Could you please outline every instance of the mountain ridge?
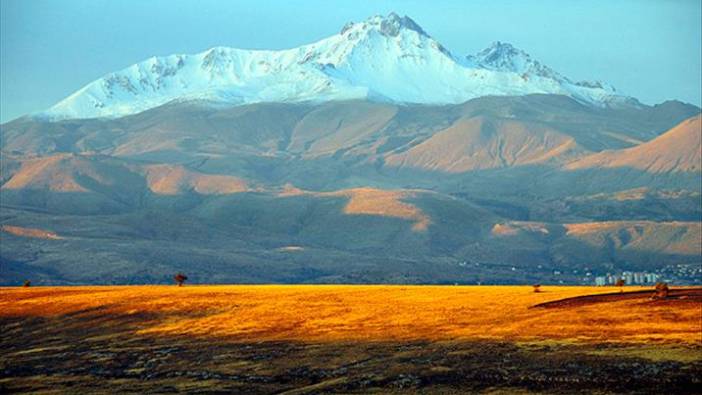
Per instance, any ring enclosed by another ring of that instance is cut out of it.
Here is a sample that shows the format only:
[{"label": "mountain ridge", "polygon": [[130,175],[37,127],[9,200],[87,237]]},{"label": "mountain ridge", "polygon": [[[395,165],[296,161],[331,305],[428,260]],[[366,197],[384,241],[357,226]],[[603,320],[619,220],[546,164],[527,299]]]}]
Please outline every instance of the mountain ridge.
[{"label": "mountain ridge", "polygon": [[651,173],[684,172],[698,172],[702,170],[702,116],[698,115],[684,121],[673,128],[652,140],[633,147],[620,150],[600,152],[587,157],[581,158],[567,165],[566,168],[570,170],[590,168],[594,167],[607,168],[625,167],[642,170]]},{"label": "mountain ridge", "polygon": [[477,54],[463,58],[455,56],[427,33],[409,17],[392,13],[387,16],[375,16],[361,22],[347,24],[339,33],[311,44],[284,50],[246,50],[224,47],[215,47],[193,55],[182,54],[150,58],[93,81],[38,116],[50,119],[81,119],[99,117],[118,117],[137,113],[172,101],[195,100],[236,105],[264,102],[319,102],[354,99],[363,99],[383,102],[425,104],[455,104],[479,97],[493,95],[520,95],[533,93],[564,94],[589,105],[603,107],[640,105],[636,99],[621,95],[608,85],[600,83],[575,83],[508,44],[499,43]]}]

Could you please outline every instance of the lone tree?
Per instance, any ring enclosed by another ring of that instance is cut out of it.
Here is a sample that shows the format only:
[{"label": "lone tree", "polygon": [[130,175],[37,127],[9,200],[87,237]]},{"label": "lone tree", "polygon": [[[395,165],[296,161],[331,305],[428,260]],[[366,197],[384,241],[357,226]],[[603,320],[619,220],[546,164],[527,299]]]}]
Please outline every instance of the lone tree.
[{"label": "lone tree", "polygon": [[175,283],[176,282],[179,287],[183,285],[183,284],[188,278],[186,275],[180,272],[174,276]]},{"label": "lone tree", "polygon": [[26,288],[31,286],[31,282],[30,280],[26,280],[24,281],[22,286]]},{"label": "lone tree", "polygon": [[534,284],[533,287],[535,293],[537,293],[541,292],[540,287],[542,286],[539,284]]},{"label": "lone tree", "polygon": [[625,284],[625,280],[620,278],[620,280],[619,278],[615,284],[615,286],[619,287],[621,293],[622,291],[623,293],[623,287]]},{"label": "lone tree", "polygon": [[667,283],[663,282],[658,282],[655,286],[655,293],[652,299],[666,299],[669,295],[669,288]]}]

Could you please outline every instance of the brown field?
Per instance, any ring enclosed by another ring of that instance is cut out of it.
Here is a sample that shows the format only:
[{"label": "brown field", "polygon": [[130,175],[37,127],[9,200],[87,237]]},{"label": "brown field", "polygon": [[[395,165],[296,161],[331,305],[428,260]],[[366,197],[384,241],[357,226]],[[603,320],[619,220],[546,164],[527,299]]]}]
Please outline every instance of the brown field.
[{"label": "brown field", "polygon": [[652,301],[649,293],[628,293],[640,289],[628,286],[624,294],[576,299],[538,307],[534,305],[578,296],[618,292],[616,288],[544,286],[540,294],[525,286],[186,286],[181,288],[173,286],[120,286],[0,288],[0,390],[24,392],[41,390],[114,392],[156,392],[160,391],[276,393],[286,391],[293,393],[441,392],[446,393],[476,392],[613,393],[627,392],[644,393],[654,387],[674,393],[693,392],[702,371],[702,290],[674,291],[670,300]]}]

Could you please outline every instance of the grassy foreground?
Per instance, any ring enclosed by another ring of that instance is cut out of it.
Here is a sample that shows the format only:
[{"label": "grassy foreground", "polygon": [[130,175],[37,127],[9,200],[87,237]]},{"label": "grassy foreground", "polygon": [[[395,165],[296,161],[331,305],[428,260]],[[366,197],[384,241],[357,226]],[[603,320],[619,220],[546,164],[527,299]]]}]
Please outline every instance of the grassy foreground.
[{"label": "grassy foreground", "polygon": [[[134,315],[145,317],[136,333],[158,335],[217,336],[243,341],[277,340],[322,341],[362,340],[366,341],[478,339],[507,340],[527,340],[550,339],[581,341],[672,341],[700,343],[700,301],[685,303],[647,302],[640,299],[623,300],[615,303],[593,304],[565,309],[535,309],[530,307],[539,303],[588,294],[617,292],[618,288],[545,286],[541,293],[534,293],[531,287],[517,286],[400,286],[274,285],[270,286],[111,286],[2,289],[0,300],[0,317],[56,317],[91,311],[117,319]],[[638,289],[628,286],[627,291]]]},{"label": "grassy foreground", "polygon": [[669,393],[693,392],[702,371],[702,303],[699,298],[686,296],[662,301],[650,301],[648,295],[606,298],[554,308],[531,307],[536,304],[584,295],[618,292],[616,288],[544,286],[540,294],[525,286],[275,286],[122,286],[0,288],[0,391],[84,390],[130,392],[184,391],[269,393],[368,392],[512,392],[581,393],[638,392],[658,388]]}]

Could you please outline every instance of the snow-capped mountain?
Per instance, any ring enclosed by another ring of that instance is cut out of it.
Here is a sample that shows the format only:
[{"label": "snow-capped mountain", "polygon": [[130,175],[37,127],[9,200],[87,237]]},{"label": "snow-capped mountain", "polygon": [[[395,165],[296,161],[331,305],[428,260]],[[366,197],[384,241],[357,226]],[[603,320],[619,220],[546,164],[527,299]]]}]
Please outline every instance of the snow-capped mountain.
[{"label": "snow-capped mountain", "polygon": [[198,54],[154,57],[103,77],[89,84],[41,114],[53,119],[116,117],[137,113],[176,100],[197,100],[235,105],[262,102],[320,102],[336,100],[363,99],[401,103],[444,104],[460,103],[477,97],[493,95],[520,95],[538,93],[567,95],[587,104],[601,107],[624,102],[636,103],[635,99],[619,95],[611,86],[598,83],[574,83],[509,44],[497,43],[474,55],[462,58],[455,56],[430,36],[411,19],[392,13],[385,17],[375,16],[363,22],[346,24],[340,33],[312,44],[281,51],[251,50],[217,47]]},{"label": "snow-capped mountain", "polygon": [[518,73],[526,77],[537,76],[557,81],[563,84],[575,85],[580,87],[602,89],[613,94],[617,91],[612,86],[599,81],[588,81],[574,82],[547,66],[534,59],[527,53],[515,47],[508,43],[504,43],[497,41],[487,48],[473,55],[466,56],[467,65],[471,67],[487,69],[497,71]]},{"label": "snow-capped mountain", "polygon": [[531,58],[529,54],[515,47],[508,43],[504,43],[497,41],[487,48],[473,55],[468,55],[466,58],[469,66],[477,68],[482,68],[490,70],[515,73],[528,76],[535,76],[555,80],[562,83],[571,83],[571,81],[552,69]]}]

